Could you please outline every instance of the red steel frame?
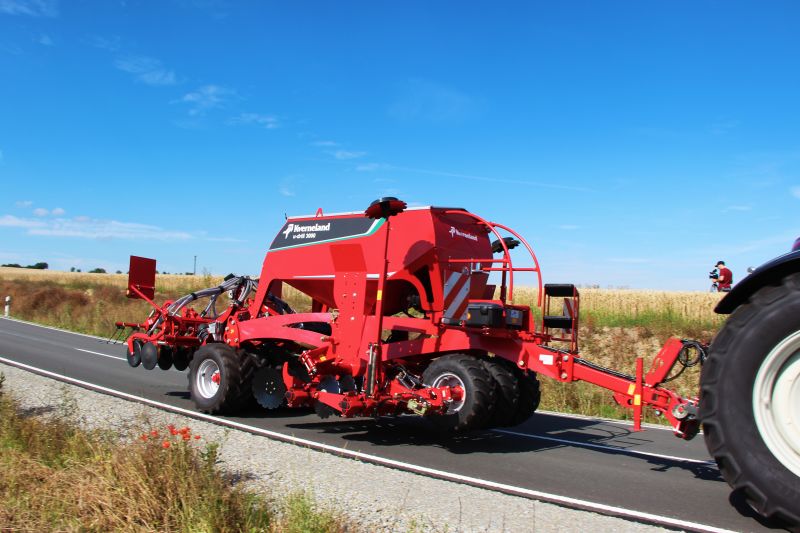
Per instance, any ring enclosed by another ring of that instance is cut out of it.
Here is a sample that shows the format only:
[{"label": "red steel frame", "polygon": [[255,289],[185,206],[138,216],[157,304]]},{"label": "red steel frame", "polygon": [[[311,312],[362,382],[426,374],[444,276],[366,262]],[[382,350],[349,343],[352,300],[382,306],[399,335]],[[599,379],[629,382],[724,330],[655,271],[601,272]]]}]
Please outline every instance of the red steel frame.
[{"label": "red steel frame", "polygon": [[[490,353],[514,363],[523,372],[535,372],[562,382],[586,381],[612,391],[619,404],[632,409],[637,430],[640,426],[643,405],[664,414],[679,437],[690,438],[697,432],[696,398],[685,398],[661,386],[685,345],[679,339],[669,339],[645,376],[641,359],[637,361],[635,377],[592,365],[577,355],[577,307],[570,349],[558,349],[548,344],[561,339],[537,329],[530,307],[514,304],[514,272],[536,272],[538,280],[537,306],[542,308],[543,285],[539,262],[528,242],[514,230],[460,209],[428,208],[404,211],[397,216],[380,218],[362,235],[269,250],[266,256],[255,297],[213,319],[201,317],[188,308],[180,318],[166,312],[169,302],[160,308],[131,281],[130,293],[149,302],[157,311],[145,324],[122,324],[147,330],[159,315],[165,319],[156,333],[135,332],[128,340],[129,350],[134,350],[134,340],[172,345],[196,346],[200,341],[186,333],[202,323],[218,322],[221,342],[244,350],[275,341],[295,346],[312,379],[311,384],[292,377],[284,366],[284,377],[290,407],[319,401],[348,416],[411,412],[427,414],[445,411],[448,401],[465,393],[458,387],[410,387],[398,379],[387,378],[389,369],[406,368],[419,374],[430,360],[444,353]],[[527,316],[522,329],[491,327],[474,328],[445,320],[445,282],[448,275],[469,276],[469,300],[481,300],[493,287],[485,283],[490,272],[500,272],[501,284],[497,305],[522,310]],[[280,297],[285,283],[312,297],[312,313],[282,314],[267,294]],[[320,376],[367,376],[370,388],[338,394],[315,389]],[[534,267],[515,267],[511,261],[510,250],[497,229],[510,233],[524,245],[533,260]],[[292,225],[349,221],[363,215],[353,214],[321,216],[290,219],[275,241],[289,236]],[[398,316],[408,292],[419,295],[423,317]],[[332,329],[329,336],[297,327],[301,323],[328,323]],[[488,239],[480,236],[492,233],[503,248],[503,258],[493,259]],[[383,339],[387,330],[407,332],[415,338],[388,343]]]}]

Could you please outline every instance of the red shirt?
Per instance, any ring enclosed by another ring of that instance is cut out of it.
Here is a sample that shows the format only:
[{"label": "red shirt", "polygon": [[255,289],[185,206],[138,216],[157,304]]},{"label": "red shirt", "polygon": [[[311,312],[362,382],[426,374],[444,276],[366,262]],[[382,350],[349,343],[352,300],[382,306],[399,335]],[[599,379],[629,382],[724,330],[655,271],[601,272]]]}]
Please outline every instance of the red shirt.
[{"label": "red shirt", "polygon": [[719,268],[718,289],[720,290],[727,289],[731,289],[732,279],[732,273],[727,267],[723,266],[724,267]]}]

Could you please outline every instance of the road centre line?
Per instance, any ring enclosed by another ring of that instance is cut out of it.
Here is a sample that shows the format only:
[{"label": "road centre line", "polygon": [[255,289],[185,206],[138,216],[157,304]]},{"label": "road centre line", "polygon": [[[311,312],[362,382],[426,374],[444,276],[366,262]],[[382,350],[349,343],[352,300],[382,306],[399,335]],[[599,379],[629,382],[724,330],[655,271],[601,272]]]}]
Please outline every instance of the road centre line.
[{"label": "road centre line", "polygon": [[703,524],[618,507],[591,501],[568,497],[486,480],[404,462],[317,442],[216,417],[202,413],[163,403],[55,373],[0,356],[0,362],[68,383],[121,398],[134,401],[193,418],[267,437],[277,440],[337,455],[375,464],[487,489],[614,516],[692,530],[717,533],[733,533],[727,530]]},{"label": "road centre line", "polygon": [[119,360],[125,360],[125,358],[102,353],[84,349],[78,348],[76,348],[72,347],[76,350],[105,357],[114,359]]},{"label": "road centre line", "polygon": [[[11,317],[0,317],[0,320],[5,320],[29,325],[37,327],[71,334],[96,339],[102,341],[108,341],[109,338],[76,332],[57,327],[44,325],[37,323]],[[112,342],[111,345],[122,344],[121,342],[115,343]]]}]

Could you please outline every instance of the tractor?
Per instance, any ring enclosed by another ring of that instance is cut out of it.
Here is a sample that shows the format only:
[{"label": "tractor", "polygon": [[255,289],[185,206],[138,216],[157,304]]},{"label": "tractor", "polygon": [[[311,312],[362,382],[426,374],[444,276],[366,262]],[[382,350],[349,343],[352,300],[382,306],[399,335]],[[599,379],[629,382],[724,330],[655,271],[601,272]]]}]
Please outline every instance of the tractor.
[{"label": "tractor", "polygon": [[[133,328],[127,339],[127,360],[134,367],[188,370],[190,396],[199,411],[211,414],[232,414],[255,402],[265,409],[313,408],[319,416],[370,417],[412,414],[427,418],[436,431],[454,433],[517,425],[531,417],[540,403],[540,376],[566,383],[586,381],[612,391],[615,401],[632,411],[635,431],[640,429],[644,407],[665,418],[678,438],[690,439],[698,434],[702,419],[709,448],[731,486],[744,490],[757,510],[800,527],[800,417],[800,268],[800,254],[760,268],[721,301],[716,311],[733,314],[712,345],[678,338],[669,338],[646,371],[640,357],[633,375],[598,365],[579,356],[580,293],[573,284],[543,284],[538,260],[527,240],[510,228],[457,207],[409,207],[397,198],[380,198],[363,211],[288,217],[268,247],[259,278],[229,275],[221,284],[160,305],[154,302],[156,261],[132,255],[127,296],[148,301],[153,311],[142,323],[117,322],[118,329]],[[664,386],[678,368],[704,363],[700,397],[684,397]],[[527,276],[537,288],[536,306],[515,303],[515,280]],[[287,293],[305,297],[305,309],[291,307]],[[521,265],[512,261],[511,250],[521,246],[527,258]],[[226,308],[216,310],[222,295]]]}]

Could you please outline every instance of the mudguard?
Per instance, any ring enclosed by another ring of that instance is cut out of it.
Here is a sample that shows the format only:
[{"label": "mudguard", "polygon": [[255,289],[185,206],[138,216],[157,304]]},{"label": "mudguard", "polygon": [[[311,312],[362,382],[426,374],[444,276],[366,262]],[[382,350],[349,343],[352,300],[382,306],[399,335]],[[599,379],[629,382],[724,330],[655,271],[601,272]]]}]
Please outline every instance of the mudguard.
[{"label": "mudguard", "polygon": [[764,286],[773,285],[778,285],[785,276],[800,271],[800,249],[780,256],[758,267],[749,275],[733,287],[732,291],[725,296],[715,307],[715,312],[719,314],[730,314],[740,305],[746,302],[756,292]]}]

